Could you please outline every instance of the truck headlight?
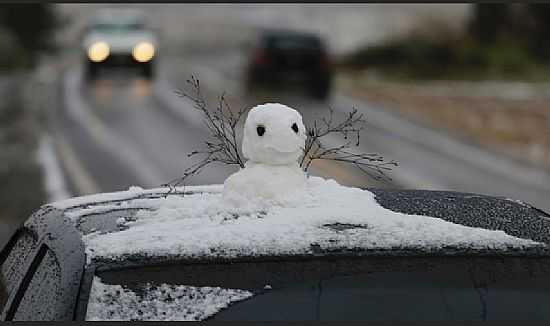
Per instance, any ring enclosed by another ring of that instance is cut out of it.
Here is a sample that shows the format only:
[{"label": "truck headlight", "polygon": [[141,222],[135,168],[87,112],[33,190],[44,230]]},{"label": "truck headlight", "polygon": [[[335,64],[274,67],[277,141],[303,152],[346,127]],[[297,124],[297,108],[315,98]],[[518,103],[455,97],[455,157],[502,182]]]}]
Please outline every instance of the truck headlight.
[{"label": "truck headlight", "polygon": [[154,45],[148,42],[141,42],[134,46],[132,53],[133,57],[136,61],[144,63],[150,61],[153,57],[155,53],[155,50]]},{"label": "truck headlight", "polygon": [[108,44],[105,42],[96,42],[91,45],[88,49],[88,57],[91,61],[95,62],[99,62],[103,61],[108,57],[110,53],[110,49]]}]

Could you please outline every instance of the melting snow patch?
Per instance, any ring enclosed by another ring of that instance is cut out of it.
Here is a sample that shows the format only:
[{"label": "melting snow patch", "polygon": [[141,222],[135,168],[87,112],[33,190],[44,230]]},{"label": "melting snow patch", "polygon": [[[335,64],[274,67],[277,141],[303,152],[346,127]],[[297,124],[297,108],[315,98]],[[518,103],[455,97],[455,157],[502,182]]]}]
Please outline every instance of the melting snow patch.
[{"label": "melting snow patch", "polygon": [[127,229],[111,233],[92,233],[84,237],[89,258],[99,257],[117,259],[125,255],[137,254],[150,256],[171,255],[190,258],[199,257],[223,257],[227,258],[243,256],[309,254],[319,249],[326,250],[345,248],[366,250],[373,249],[439,249],[444,247],[484,249],[522,248],[545,245],[534,241],[515,237],[504,232],[464,226],[429,216],[409,215],[388,210],[377,203],[372,192],[360,189],[342,186],[333,181],[315,177],[309,177],[305,191],[293,193],[282,201],[272,202],[266,201],[239,208],[226,205],[219,190],[207,193],[152,199],[134,199],[127,206],[150,207],[146,210],[138,211],[134,220],[126,223]]},{"label": "melting snow patch", "polygon": [[116,320],[120,321],[139,320],[162,320],[166,321],[175,320],[195,321],[206,319],[235,302],[243,300],[253,296],[252,292],[235,289],[224,289],[217,287],[196,287],[181,285],[175,285],[163,284],[157,287],[149,285],[137,293],[118,285],[103,284],[98,277],[94,277],[86,315],[86,321]]}]

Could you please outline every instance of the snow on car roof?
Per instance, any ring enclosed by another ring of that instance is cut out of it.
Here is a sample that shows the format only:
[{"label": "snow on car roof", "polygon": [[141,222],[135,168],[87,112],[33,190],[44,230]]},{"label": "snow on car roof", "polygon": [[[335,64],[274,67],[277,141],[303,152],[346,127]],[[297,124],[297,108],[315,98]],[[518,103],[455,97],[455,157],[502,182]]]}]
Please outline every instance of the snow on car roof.
[{"label": "snow on car roof", "polygon": [[[83,235],[89,262],[93,259],[120,260],[127,256],[138,255],[153,257],[162,256],[173,256],[196,259],[209,258],[229,258],[259,256],[308,255],[318,249],[331,251],[345,248],[357,250],[384,250],[388,249],[435,250],[445,248],[498,249],[545,247],[543,243],[511,236],[503,231],[464,226],[430,216],[410,215],[392,211],[378,204],[373,193],[367,190],[342,186],[333,181],[309,176],[306,191],[286,198],[284,203],[273,204],[268,202],[237,208],[227,206],[222,199],[222,185],[185,188],[187,195],[146,198],[152,194],[159,193],[159,189],[146,190],[135,188],[122,192],[75,198],[51,204],[65,212],[73,220],[97,218],[97,213],[118,208],[133,209],[137,211],[130,219],[120,218],[116,223],[121,227],[114,232],[92,232]],[[124,201],[116,205],[112,201]]]}]

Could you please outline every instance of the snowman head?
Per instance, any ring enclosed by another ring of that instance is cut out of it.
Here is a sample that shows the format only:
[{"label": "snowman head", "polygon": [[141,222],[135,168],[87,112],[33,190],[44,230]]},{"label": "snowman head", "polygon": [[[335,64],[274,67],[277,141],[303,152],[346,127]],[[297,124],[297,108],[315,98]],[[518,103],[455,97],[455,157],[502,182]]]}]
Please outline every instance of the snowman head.
[{"label": "snowman head", "polygon": [[281,165],[295,163],[302,154],[306,138],[306,131],[300,113],[290,107],[276,103],[267,103],[255,107],[250,110],[245,122],[242,148],[244,156],[252,162],[275,165]]}]

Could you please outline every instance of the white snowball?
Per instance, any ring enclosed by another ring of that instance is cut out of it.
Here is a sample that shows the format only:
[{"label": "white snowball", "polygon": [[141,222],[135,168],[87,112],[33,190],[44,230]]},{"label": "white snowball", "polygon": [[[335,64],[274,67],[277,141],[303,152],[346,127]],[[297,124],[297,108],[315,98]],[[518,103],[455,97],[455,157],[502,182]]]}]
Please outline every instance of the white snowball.
[{"label": "white snowball", "polygon": [[[300,113],[290,107],[276,103],[267,103],[255,107],[250,110],[245,122],[242,146],[243,156],[253,162],[274,165],[281,165],[295,163],[302,154],[306,138],[306,131]],[[258,134],[258,128],[265,130],[263,135]]]},{"label": "white snowball", "polygon": [[248,161],[245,168],[233,174],[224,181],[223,198],[226,203],[233,206],[240,207],[270,205],[284,205],[284,203],[292,199],[292,195],[298,191],[305,191],[306,187],[306,175],[297,163],[286,165],[270,165]]}]

